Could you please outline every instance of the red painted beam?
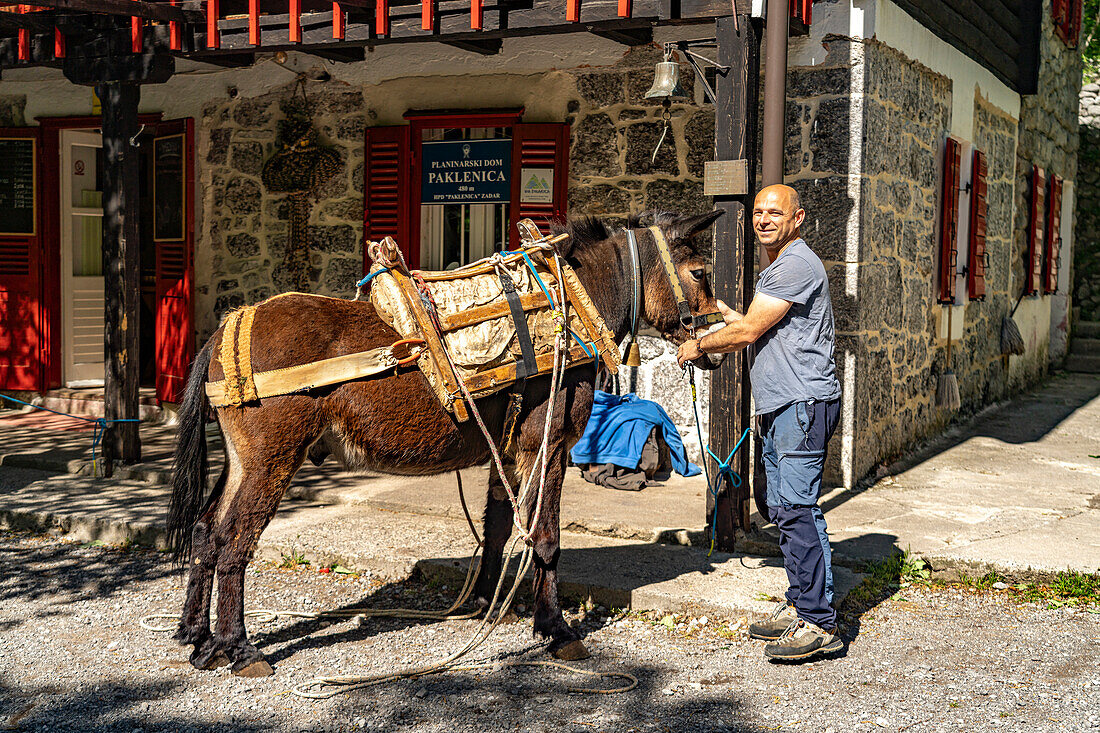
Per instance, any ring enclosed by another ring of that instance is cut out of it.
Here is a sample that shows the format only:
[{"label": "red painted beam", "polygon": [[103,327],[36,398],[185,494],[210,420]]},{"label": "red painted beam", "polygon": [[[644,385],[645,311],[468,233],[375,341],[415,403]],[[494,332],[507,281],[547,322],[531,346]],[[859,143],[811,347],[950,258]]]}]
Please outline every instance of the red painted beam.
[{"label": "red painted beam", "polygon": [[633,4],[632,0],[618,0],[618,16],[621,18],[631,18],[633,14]]},{"label": "red painted beam", "polygon": [[[30,33],[29,29],[21,28],[18,32],[18,41],[17,56],[20,61],[30,61]],[[28,7],[20,4],[17,11],[21,14],[27,13]]]},{"label": "red painted beam", "polygon": [[384,37],[388,36],[390,32],[389,3],[388,0],[376,0],[376,10],[375,25],[377,35]]},{"label": "red painted beam", "polygon": [[248,8],[249,22],[249,43],[254,46],[261,46],[260,13],[260,0],[249,0]]},{"label": "red painted beam", "polygon": [[301,17],[302,9],[301,0],[290,0],[289,5],[289,41],[292,43],[301,43],[302,39],[302,34]]},{"label": "red painted beam", "polygon": [[[169,21],[169,33],[170,49],[178,51],[182,49],[182,29],[181,24],[177,21]],[[170,3],[173,7],[178,5],[179,0],[170,0]]]},{"label": "red painted beam", "polygon": [[144,21],[141,17],[131,16],[131,51],[134,53],[141,53],[143,49]]},{"label": "red painted beam", "polygon": [[471,0],[471,21],[470,25],[473,30],[483,30],[483,0]]},{"label": "red painted beam", "polygon": [[67,52],[66,39],[60,29],[54,28],[54,58],[61,59],[65,58]]},{"label": "red painted beam", "polygon": [[422,30],[434,30],[435,24],[434,0],[422,0],[421,15],[421,26]]},{"label": "red painted beam", "polygon": [[567,22],[580,22],[580,7],[581,3],[580,0],[567,0],[567,7],[566,16]]},{"label": "red painted beam", "polygon": [[207,49],[220,49],[220,35],[218,27],[218,22],[220,18],[220,0],[206,0]]},{"label": "red painted beam", "polygon": [[334,1],[332,6],[333,18],[333,38],[336,40],[344,40],[346,32],[346,17],[340,3]]}]

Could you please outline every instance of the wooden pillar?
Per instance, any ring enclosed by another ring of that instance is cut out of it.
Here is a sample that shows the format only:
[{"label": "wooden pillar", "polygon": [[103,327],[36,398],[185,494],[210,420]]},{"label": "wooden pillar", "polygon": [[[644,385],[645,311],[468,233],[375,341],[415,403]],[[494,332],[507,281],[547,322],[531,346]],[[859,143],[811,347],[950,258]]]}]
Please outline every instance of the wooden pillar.
[{"label": "wooden pillar", "polygon": [[[718,64],[730,66],[730,72],[716,75],[715,160],[747,160],[747,186],[745,195],[716,197],[715,205],[726,212],[716,223],[715,232],[713,283],[717,297],[743,313],[747,309],[754,285],[754,236],[751,223],[752,200],[755,193],[755,175],[757,159],[757,113],[761,27],[760,22],[744,14],[717,19],[716,30]],[[715,452],[725,459],[745,429],[751,425],[747,352],[729,356],[719,369],[711,373],[710,389],[709,440]],[[749,527],[749,475],[751,453],[747,441],[730,465],[742,478],[742,487],[720,493],[716,502],[708,496],[707,521],[716,531],[716,546],[727,551],[733,551],[737,529],[747,531]]]},{"label": "wooden pillar", "polygon": [[[131,82],[109,82],[96,85],[102,111],[103,173],[103,264],[105,308],[105,417],[109,420],[136,420],[139,416],[139,344],[140,252],[138,207],[139,203],[139,155],[130,142],[139,133],[138,116],[139,85]],[[105,433],[102,445],[106,474],[110,475],[112,462],[135,463],[141,460],[138,422],[120,422],[110,424]]]}]

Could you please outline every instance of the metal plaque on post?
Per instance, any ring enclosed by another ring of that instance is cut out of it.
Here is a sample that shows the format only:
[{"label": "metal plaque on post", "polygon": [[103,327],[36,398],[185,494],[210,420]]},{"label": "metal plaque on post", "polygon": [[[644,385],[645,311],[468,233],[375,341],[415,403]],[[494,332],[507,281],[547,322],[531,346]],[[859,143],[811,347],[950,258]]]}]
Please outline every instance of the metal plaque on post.
[{"label": "metal plaque on post", "polygon": [[722,197],[746,195],[748,191],[748,165],[746,159],[711,161],[705,163],[704,182],[704,195]]}]

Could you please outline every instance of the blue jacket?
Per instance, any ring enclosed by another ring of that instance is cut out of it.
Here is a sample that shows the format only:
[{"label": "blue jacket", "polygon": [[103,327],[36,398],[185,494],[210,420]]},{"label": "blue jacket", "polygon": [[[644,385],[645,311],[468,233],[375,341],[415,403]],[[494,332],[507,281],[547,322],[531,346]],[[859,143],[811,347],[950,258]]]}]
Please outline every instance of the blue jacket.
[{"label": "blue jacket", "polygon": [[583,434],[571,451],[571,459],[576,464],[601,464],[610,463],[632,469],[637,468],[645,442],[654,427],[660,428],[664,439],[669,447],[673,468],[683,476],[694,476],[701,472],[699,467],[688,461],[682,440],[670,417],[660,405],[632,394],[618,396],[596,389],[592,412]]}]

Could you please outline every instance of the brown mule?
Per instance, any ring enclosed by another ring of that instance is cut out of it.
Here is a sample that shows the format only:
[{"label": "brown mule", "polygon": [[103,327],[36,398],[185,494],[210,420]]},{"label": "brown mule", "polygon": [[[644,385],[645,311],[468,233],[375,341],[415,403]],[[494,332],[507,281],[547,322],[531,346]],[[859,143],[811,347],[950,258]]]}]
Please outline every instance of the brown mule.
[{"label": "brown mule", "polygon": [[[414,367],[298,394],[274,397],[215,411],[225,444],[225,468],[207,497],[206,382],[224,378],[220,364],[212,359],[224,335],[219,328],[196,357],[181,405],[173,490],[168,520],[169,541],[179,562],[189,561],[190,575],[177,640],[195,646],[190,662],[200,670],[231,663],[235,675],[256,676],[272,672],[260,651],[247,640],[244,619],[244,569],[296,471],[307,456],[318,462],[331,453],[349,468],[403,475],[434,475],[489,462],[490,455],[484,437],[473,421],[457,423],[439,402],[424,376]],[[401,338],[378,317],[371,303],[304,295],[285,295],[259,304],[252,339],[252,367],[259,372],[390,345]],[[595,375],[592,364],[582,364],[565,372],[552,415],[543,506],[534,531],[534,633],[551,639],[550,652],[575,659],[587,655],[579,636],[564,620],[558,600],[559,502],[568,448],[581,436],[591,410]],[[630,222],[637,239],[642,292],[640,316],[676,344],[690,336],[679,321],[677,305],[652,234],[643,226],[658,225],[664,234],[693,314],[714,312],[715,306],[704,268],[710,257],[710,237],[698,237],[722,212],[694,216],[648,213]],[[630,333],[632,318],[634,265],[625,231],[612,232],[603,221],[590,218],[569,223],[570,238],[558,250],[570,263],[617,340]],[[513,486],[527,478],[541,443],[550,387],[548,376],[529,379],[505,467]],[[479,602],[486,605],[500,576],[503,550],[512,528],[512,512],[498,475],[492,470],[484,519],[485,554],[474,591]],[[502,435],[508,391],[479,400],[477,405],[492,435]],[[216,629],[210,630],[210,603],[215,576],[219,585]]]}]

